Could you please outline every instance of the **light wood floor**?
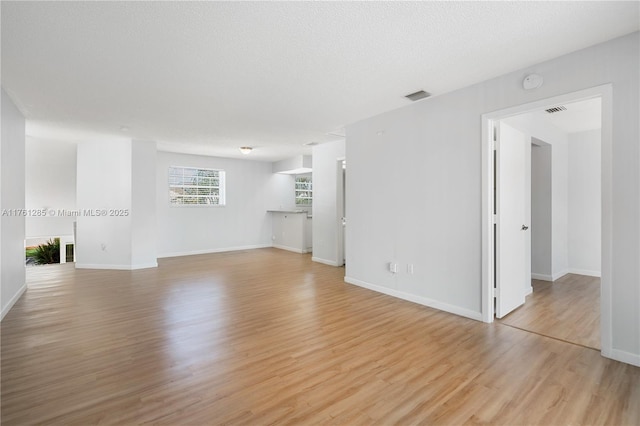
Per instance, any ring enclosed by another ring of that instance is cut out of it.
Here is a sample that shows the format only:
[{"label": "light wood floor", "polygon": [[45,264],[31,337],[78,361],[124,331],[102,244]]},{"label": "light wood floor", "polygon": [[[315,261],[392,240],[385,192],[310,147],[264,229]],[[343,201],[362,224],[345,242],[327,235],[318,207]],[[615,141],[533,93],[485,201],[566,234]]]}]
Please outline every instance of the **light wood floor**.
[{"label": "light wood floor", "polygon": [[543,335],[578,344],[599,350],[601,346],[600,327],[600,278],[568,274],[552,283],[544,281],[532,280],[533,293],[527,296],[525,304],[500,320],[504,324],[516,327]]},{"label": "light wood floor", "polygon": [[1,412],[3,425],[50,424],[275,424],[464,424],[640,424],[640,368],[602,358],[598,351],[519,330],[499,323],[483,324],[343,283],[343,269],[311,262],[310,257],[271,248],[251,251],[162,259],[159,268],[132,272],[76,270],[70,265],[35,267],[28,270],[29,289],[1,323]]}]

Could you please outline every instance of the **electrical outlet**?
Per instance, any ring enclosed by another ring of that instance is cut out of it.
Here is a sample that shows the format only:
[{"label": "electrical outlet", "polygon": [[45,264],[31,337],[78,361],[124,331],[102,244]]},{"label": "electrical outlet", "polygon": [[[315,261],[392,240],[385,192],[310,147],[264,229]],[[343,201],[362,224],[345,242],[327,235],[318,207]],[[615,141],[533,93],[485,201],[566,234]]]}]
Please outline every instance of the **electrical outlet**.
[{"label": "electrical outlet", "polygon": [[409,274],[413,274],[414,272],[414,265],[412,264],[408,264],[407,267],[407,273]]},{"label": "electrical outlet", "polygon": [[393,273],[397,273],[398,271],[397,263],[391,262],[389,264],[389,271]]}]

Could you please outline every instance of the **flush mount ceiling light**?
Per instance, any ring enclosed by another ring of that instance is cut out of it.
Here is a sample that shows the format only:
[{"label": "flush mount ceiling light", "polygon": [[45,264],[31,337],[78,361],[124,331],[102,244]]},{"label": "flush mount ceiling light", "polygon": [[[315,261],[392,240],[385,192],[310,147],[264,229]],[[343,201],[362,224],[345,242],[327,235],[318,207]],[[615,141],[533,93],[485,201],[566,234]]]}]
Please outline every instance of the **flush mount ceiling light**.
[{"label": "flush mount ceiling light", "polygon": [[239,149],[242,154],[247,155],[251,153],[253,148],[251,147],[240,147]]}]

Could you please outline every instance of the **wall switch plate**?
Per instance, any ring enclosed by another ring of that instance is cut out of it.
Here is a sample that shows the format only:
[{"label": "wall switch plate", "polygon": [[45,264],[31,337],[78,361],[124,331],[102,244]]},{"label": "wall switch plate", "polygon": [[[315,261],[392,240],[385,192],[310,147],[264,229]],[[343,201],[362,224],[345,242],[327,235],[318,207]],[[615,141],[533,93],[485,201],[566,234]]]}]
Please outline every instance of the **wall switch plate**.
[{"label": "wall switch plate", "polygon": [[414,270],[414,268],[413,264],[408,264],[407,267],[407,273],[409,274],[413,274]]}]

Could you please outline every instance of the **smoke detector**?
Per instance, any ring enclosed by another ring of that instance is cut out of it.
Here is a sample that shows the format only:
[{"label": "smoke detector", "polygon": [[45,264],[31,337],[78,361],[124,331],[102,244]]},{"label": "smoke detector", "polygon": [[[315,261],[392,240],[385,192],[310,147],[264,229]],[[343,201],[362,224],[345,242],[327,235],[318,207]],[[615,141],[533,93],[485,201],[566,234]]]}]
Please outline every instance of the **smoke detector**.
[{"label": "smoke detector", "polygon": [[538,88],[542,86],[543,82],[543,77],[537,74],[530,74],[525,77],[522,84],[523,84],[523,88],[526,90],[530,90]]}]

